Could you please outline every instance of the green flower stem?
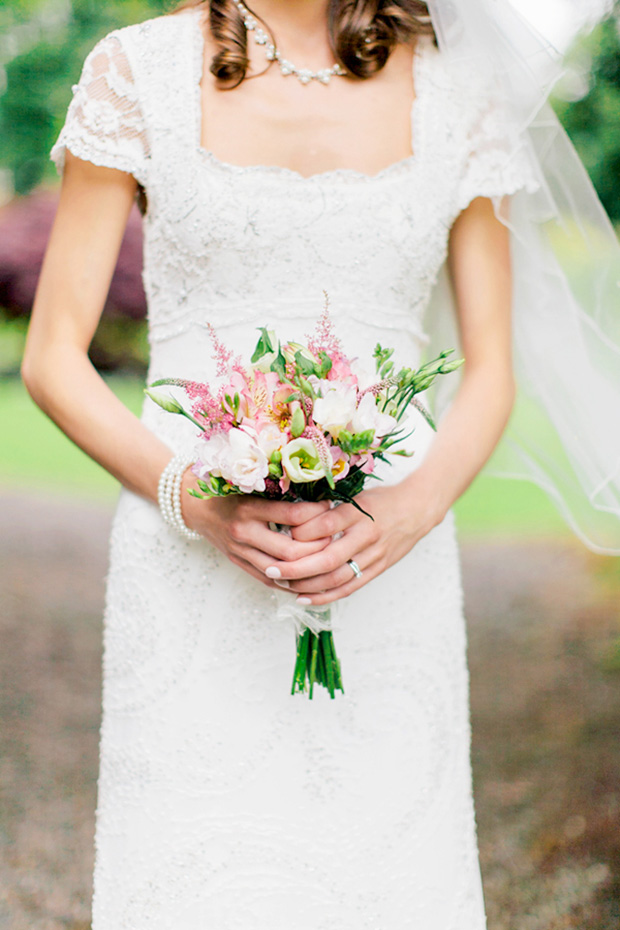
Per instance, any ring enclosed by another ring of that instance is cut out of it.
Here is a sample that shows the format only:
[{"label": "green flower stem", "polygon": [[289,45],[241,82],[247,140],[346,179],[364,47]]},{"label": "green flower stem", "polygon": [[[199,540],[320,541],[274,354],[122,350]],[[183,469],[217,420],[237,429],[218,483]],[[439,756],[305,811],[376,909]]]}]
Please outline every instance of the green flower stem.
[{"label": "green flower stem", "polygon": [[311,660],[309,678],[309,698],[312,699],[314,686],[316,679],[316,671],[319,648],[319,642],[318,637],[314,635],[311,631],[309,631],[311,642]]},{"label": "green flower stem", "polygon": [[334,658],[331,647],[331,634],[324,630],[320,635],[322,650],[325,655],[324,663],[328,689],[332,700],[335,696],[335,687],[334,662]]},{"label": "green flower stem", "polygon": [[336,655],[332,631],[320,631],[317,636],[309,629],[305,629],[303,633],[297,636],[297,655],[292,685],[291,694],[299,693],[308,693],[309,698],[312,699],[315,684],[325,687],[333,700],[337,689],[344,693],[340,663]]}]

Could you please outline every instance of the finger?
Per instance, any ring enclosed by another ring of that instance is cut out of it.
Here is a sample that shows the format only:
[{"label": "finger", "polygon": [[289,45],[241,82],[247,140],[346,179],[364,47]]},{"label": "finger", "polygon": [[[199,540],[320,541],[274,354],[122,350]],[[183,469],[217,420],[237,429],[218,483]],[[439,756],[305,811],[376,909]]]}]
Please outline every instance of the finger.
[{"label": "finger", "polygon": [[350,505],[344,505],[318,515],[298,526],[292,528],[292,538],[301,541],[308,541],[328,536],[332,537],[338,533],[346,531],[353,523],[360,519],[369,519]]},{"label": "finger", "polygon": [[263,572],[256,568],[250,563],[244,559],[237,556],[231,553],[227,553],[228,557],[231,562],[242,569],[245,572],[268,587],[276,589],[276,584],[269,579]]},{"label": "finger", "polygon": [[355,553],[361,553],[367,546],[363,524],[357,523],[352,530],[341,538],[332,542],[320,552],[300,559],[296,561],[283,561],[271,562],[266,568],[269,577],[289,580],[289,581],[312,577],[316,575],[325,575],[336,571],[344,565],[348,559],[355,558]]},{"label": "finger", "polygon": [[[233,556],[251,565],[272,582],[285,580],[281,576],[275,577],[271,575],[267,575],[267,568],[274,564],[273,557],[268,555],[258,548],[248,544],[233,542],[226,551],[229,557]],[[278,564],[289,564],[285,562]]]},{"label": "finger", "polygon": [[366,584],[381,573],[382,569],[382,564],[381,560],[377,560],[365,569],[361,578],[353,577],[343,585],[333,588],[328,591],[303,595],[295,602],[308,606],[318,606],[328,604],[349,596],[359,590]]},{"label": "finger", "polygon": [[249,498],[246,506],[251,509],[252,517],[266,523],[271,522],[291,526],[296,526],[316,517],[329,510],[329,501],[311,502],[288,502],[267,500],[258,498]]},{"label": "finger", "polygon": [[306,557],[322,550],[330,543],[331,539],[316,540],[309,542],[299,542],[284,534],[269,529],[266,524],[259,521],[251,520],[235,519],[229,525],[229,532],[233,541],[238,544],[252,547],[261,551],[273,559],[288,561],[296,560]]},{"label": "finger", "polygon": [[[348,561],[334,571],[323,575],[318,575],[289,582],[289,589],[297,594],[302,595],[328,592],[335,588],[343,587],[357,577]],[[377,545],[369,548],[354,557],[354,561],[363,575],[368,568],[381,558],[381,547]]]}]

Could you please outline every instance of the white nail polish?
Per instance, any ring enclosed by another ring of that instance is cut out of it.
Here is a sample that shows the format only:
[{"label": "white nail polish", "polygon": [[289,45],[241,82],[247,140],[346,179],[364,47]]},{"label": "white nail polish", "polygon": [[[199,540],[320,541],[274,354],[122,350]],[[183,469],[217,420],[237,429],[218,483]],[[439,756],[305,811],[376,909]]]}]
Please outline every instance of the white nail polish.
[{"label": "white nail polish", "polygon": [[281,573],[280,569],[275,566],[271,566],[266,569],[265,573],[268,578],[273,579],[277,579],[281,578]]},{"label": "white nail polish", "polygon": [[300,605],[309,605],[312,603],[310,598],[302,596],[301,596],[296,599],[296,603]]}]

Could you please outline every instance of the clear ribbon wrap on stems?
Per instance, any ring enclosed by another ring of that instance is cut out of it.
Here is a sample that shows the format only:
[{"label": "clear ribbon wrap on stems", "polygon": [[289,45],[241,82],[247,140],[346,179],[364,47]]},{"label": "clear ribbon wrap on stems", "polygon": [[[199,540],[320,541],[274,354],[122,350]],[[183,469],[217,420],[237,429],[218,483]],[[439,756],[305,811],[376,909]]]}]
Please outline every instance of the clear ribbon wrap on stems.
[{"label": "clear ribbon wrap on stems", "polygon": [[[531,181],[509,199],[493,197],[497,216],[511,230],[514,289],[513,310],[514,362],[518,389],[516,406],[508,428],[487,470],[491,475],[532,480],[548,493],[574,532],[595,552],[620,555],[620,246],[617,236],[572,145],[546,99],[563,70],[558,52],[504,0],[427,0],[440,49],[462,71],[464,83],[488,95],[504,114],[506,161],[527,159]],[[433,295],[427,318],[431,354],[436,345],[459,344],[456,315],[445,311],[455,303],[445,268]],[[453,394],[453,381],[438,384],[434,400],[435,411],[439,416]]]}]

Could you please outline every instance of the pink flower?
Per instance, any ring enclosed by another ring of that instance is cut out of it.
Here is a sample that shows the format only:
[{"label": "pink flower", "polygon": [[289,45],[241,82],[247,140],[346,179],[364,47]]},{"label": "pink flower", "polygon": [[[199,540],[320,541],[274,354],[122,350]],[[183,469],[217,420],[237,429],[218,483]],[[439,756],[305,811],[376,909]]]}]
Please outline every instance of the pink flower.
[{"label": "pink flower", "polygon": [[350,468],[349,457],[343,450],[335,446],[331,446],[330,451],[333,463],[332,468],[332,473],[333,477],[336,482],[345,477],[348,473]]},{"label": "pink flower", "polygon": [[327,375],[327,379],[331,382],[338,382],[351,385],[357,387],[357,379],[351,370],[350,362],[348,358],[341,353],[337,352],[331,355],[332,367]]},{"label": "pink flower", "polygon": [[372,453],[365,453],[363,454],[356,454],[351,456],[350,463],[351,467],[358,467],[364,474],[372,474],[375,466],[375,461]]}]

